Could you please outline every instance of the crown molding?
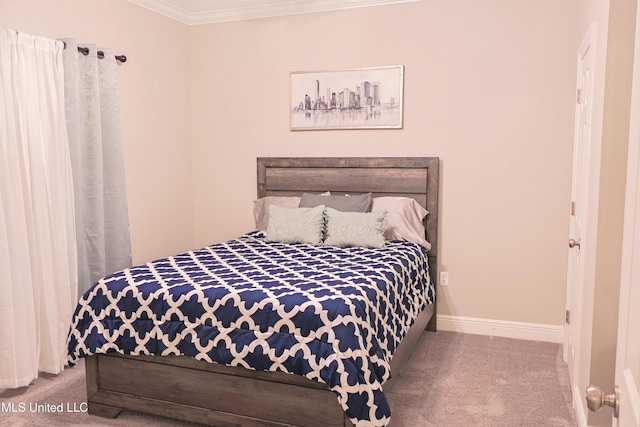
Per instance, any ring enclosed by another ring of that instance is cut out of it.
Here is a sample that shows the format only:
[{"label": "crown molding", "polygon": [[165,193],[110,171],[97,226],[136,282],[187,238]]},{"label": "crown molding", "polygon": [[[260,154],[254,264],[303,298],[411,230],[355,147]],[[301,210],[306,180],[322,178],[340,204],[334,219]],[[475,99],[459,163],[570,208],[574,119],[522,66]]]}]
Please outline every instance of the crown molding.
[{"label": "crown molding", "polygon": [[191,18],[191,13],[166,2],[162,0],[126,0],[128,2],[147,9],[170,18],[186,24],[190,24]]},{"label": "crown molding", "polygon": [[274,0],[269,5],[259,4],[241,7],[221,9],[197,12],[190,12],[175,6],[166,0],[128,0],[126,1],[189,25],[196,25],[256,19],[300,14],[348,9],[363,7],[377,6],[420,1],[423,0],[324,0],[320,2],[313,0]]}]

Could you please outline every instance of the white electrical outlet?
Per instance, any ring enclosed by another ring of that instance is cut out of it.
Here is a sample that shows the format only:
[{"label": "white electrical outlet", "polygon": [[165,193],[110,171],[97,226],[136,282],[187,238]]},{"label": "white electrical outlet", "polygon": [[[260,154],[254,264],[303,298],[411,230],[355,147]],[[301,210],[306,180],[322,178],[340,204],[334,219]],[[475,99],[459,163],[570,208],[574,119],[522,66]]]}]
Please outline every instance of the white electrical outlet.
[{"label": "white electrical outlet", "polygon": [[448,272],[440,272],[440,286],[444,286],[445,287],[449,286],[448,277]]}]

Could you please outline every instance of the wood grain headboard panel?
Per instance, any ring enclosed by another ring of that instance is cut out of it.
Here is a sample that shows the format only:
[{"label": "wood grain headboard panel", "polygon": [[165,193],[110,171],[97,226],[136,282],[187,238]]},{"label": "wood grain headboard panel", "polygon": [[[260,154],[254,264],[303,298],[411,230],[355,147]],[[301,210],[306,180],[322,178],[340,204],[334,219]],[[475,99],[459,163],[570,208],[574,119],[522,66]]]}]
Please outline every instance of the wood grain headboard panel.
[{"label": "wood grain headboard panel", "polygon": [[[426,237],[432,246],[428,256],[436,258],[437,253],[439,157],[360,157],[338,158],[265,157],[257,159],[257,197],[272,196],[299,195],[305,192],[318,193],[329,191],[336,195],[347,194],[355,194],[371,192],[373,196],[400,196],[413,198],[430,212],[425,221]],[[435,261],[432,270],[435,272]]]}]

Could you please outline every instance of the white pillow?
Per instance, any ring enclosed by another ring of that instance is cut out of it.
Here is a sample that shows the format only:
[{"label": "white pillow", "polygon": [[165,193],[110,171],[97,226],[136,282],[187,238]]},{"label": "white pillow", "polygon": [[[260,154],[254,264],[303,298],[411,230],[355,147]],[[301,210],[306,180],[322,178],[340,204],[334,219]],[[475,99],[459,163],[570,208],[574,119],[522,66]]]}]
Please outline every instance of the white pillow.
[{"label": "white pillow", "polygon": [[[266,196],[254,201],[254,206],[253,210],[255,222],[255,230],[266,231],[268,225],[269,213],[269,207],[272,205],[289,208],[298,208],[301,198],[298,196]],[[321,194],[323,196],[327,196],[331,195],[329,191]]]},{"label": "white pillow", "polygon": [[431,248],[431,244],[425,240],[425,229],[423,220],[429,212],[414,199],[405,197],[374,197],[371,212],[386,210],[387,213],[384,222],[384,235],[386,240],[403,240],[417,243],[423,246],[428,252]]},{"label": "white pillow", "polygon": [[324,241],[326,245],[342,247],[347,247],[356,246],[374,248],[382,248],[385,242],[383,224],[386,211],[373,212],[369,213],[359,212],[343,212],[326,206],[325,212],[326,218],[326,235]]},{"label": "white pillow", "polygon": [[284,243],[296,243],[319,244],[322,242],[324,229],[324,205],[311,208],[286,208],[273,205],[269,207],[269,220],[266,232],[266,236],[268,240]]},{"label": "white pillow", "polygon": [[267,196],[254,201],[254,214],[256,230],[265,231],[267,230],[269,215],[269,207],[273,205],[288,208],[297,208],[301,197],[275,196]]}]

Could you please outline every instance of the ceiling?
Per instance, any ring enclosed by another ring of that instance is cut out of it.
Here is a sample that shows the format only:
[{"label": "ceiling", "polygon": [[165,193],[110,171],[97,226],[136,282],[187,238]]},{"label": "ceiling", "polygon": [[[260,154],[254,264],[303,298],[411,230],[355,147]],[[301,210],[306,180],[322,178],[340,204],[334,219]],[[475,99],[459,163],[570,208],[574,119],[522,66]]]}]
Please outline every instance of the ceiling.
[{"label": "ceiling", "polygon": [[384,5],[418,1],[422,0],[126,0],[129,2],[161,14],[189,25],[194,25],[233,21],[325,11]]}]

